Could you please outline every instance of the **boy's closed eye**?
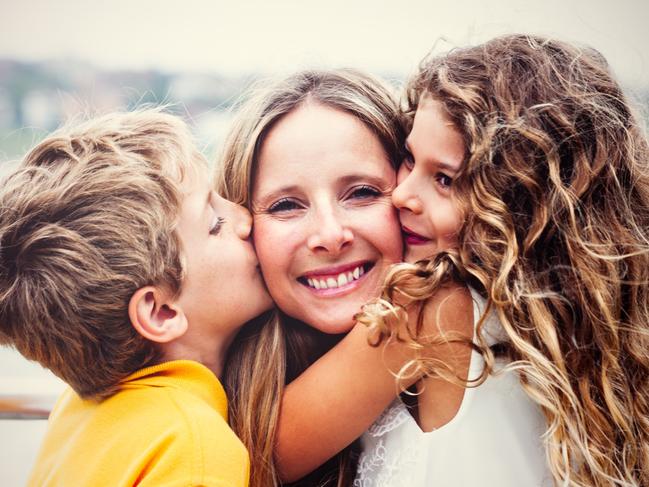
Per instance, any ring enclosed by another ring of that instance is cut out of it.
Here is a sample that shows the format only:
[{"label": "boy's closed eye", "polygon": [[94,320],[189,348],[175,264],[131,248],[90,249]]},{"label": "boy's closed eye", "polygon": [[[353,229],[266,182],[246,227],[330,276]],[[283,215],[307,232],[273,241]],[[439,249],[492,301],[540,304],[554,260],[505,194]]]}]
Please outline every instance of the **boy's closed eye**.
[{"label": "boy's closed eye", "polygon": [[211,235],[215,235],[219,234],[223,224],[225,223],[225,218],[215,215],[214,216],[210,225],[209,234]]}]

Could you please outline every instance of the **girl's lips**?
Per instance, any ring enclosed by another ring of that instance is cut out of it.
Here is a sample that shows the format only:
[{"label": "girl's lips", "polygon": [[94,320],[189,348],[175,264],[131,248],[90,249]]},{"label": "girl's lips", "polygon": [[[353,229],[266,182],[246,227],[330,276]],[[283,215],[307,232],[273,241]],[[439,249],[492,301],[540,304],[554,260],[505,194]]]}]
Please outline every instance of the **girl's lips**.
[{"label": "girl's lips", "polygon": [[403,232],[405,242],[409,245],[422,245],[430,242],[432,240],[416,233],[404,226],[402,226],[402,234]]}]

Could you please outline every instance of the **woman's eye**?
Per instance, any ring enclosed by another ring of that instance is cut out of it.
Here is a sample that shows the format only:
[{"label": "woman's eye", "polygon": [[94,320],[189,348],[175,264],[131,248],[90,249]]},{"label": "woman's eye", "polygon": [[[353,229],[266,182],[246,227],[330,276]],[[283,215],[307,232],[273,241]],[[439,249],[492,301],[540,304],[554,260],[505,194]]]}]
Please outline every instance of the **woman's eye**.
[{"label": "woman's eye", "polygon": [[210,235],[217,235],[220,231],[225,221],[225,218],[221,217],[216,217],[211,226],[209,231]]},{"label": "woman's eye", "polygon": [[449,189],[452,185],[453,179],[449,176],[443,173],[438,173],[436,177],[438,184],[445,189]]},{"label": "woman's eye", "polygon": [[285,212],[294,210],[301,209],[302,206],[296,201],[292,199],[288,198],[283,198],[270,205],[267,211],[270,213],[274,213]]},{"label": "woman's eye", "polygon": [[382,195],[381,191],[371,186],[364,185],[352,189],[352,190],[349,194],[349,198],[358,198],[363,199],[372,198]]}]

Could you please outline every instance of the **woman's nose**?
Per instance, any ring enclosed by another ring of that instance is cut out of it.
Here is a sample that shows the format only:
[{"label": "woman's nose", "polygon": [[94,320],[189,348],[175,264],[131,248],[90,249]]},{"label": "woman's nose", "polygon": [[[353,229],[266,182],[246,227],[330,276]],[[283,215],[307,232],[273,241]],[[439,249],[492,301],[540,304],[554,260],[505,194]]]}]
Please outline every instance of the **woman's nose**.
[{"label": "woman's nose", "polygon": [[312,251],[322,250],[334,253],[338,253],[349,246],[354,239],[354,235],[352,231],[346,224],[343,217],[339,215],[335,208],[329,207],[321,208],[316,212],[316,217],[312,223],[313,227],[313,231],[307,240],[307,246]]}]

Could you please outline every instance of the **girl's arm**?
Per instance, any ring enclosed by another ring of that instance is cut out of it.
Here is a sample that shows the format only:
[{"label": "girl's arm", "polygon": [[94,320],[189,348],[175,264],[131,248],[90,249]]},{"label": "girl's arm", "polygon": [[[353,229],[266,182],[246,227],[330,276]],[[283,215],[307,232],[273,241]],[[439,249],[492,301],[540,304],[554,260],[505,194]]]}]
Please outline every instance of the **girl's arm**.
[{"label": "girl's arm", "polygon": [[[394,399],[403,387],[413,384],[419,377],[415,377],[397,384],[393,373],[415,357],[414,350],[400,342],[392,341],[374,348],[368,344],[368,328],[358,323],[346,337],[286,387],[282,400],[275,450],[276,463],[282,480],[288,482],[297,480],[318,467],[359,437]],[[444,325],[444,331],[455,330],[465,332],[468,323],[473,323],[473,309],[470,293],[466,288],[448,287],[440,290],[431,300],[426,309],[424,331],[428,335],[439,334],[439,324]]]}]

